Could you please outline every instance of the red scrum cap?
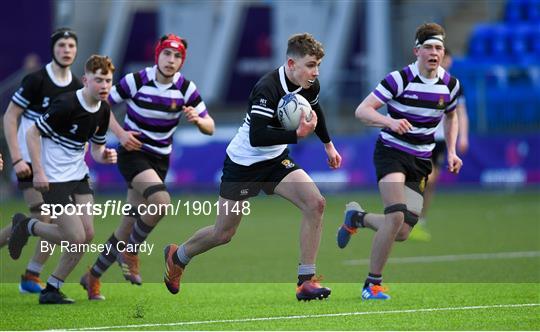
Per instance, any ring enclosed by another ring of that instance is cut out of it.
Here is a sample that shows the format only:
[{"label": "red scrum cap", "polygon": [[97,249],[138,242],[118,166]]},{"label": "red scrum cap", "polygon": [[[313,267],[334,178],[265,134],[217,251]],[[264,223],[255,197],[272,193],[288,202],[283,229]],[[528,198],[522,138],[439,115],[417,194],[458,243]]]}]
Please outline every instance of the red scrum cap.
[{"label": "red scrum cap", "polygon": [[155,62],[157,65],[158,61],[159,55],[163,49],[167,48],[171,48],[176,50],[181,53],[182,59],[182,66],[185,61],[186,53],[186,44],[184,40],[176,35],[172,34],[168,34],[161,37],[157,43],[155,49]]}]

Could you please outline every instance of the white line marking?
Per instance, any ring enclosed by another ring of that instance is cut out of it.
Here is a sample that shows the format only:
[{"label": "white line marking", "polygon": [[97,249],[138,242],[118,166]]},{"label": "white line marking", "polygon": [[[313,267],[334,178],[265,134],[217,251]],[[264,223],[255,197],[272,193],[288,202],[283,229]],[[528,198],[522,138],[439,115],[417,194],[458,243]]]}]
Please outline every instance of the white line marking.
[{"label": "white line marking", "polygon": [[113,326],[91,327],[71,329],[62,329],[66,331],[91,330],[100,330],[123,329],[151,327],[168,326],[176,326],[199,325],[225,323],[238,323],[264,321],[286,320],[305,319],[313,318],[336,317],[348,316],[369,315],[392,314],[412,313],[431,312],[446,311],[469,310],[501,308],[530,307],[540,306],[540,303],[527,303],[523,304],[507,304],[476,306],[453,307],[445,308],[430,308],[418,309],[398,310],[376,311],[353,312],[345,313],[324,314],[304,315],[286,316],[266,317],[235,319],[196,321],[190,321],[170,323],[155,323]]},{"label": "white line marking", "polygon": [[[444,262],[452,262],[470,260],[480,260],[503,259],[529,258],[540,257],[540,251],[526,251],[522,252],[511,252],[489,253],[480,253],[470,254],[454,255],[432,256],[397,257],[388,259],[388,263],[395,264],[427,263]],[[346,260],[342,263],[345,265],[368,265],[371,261],[368,259],[357,259],[355,260]]]}]

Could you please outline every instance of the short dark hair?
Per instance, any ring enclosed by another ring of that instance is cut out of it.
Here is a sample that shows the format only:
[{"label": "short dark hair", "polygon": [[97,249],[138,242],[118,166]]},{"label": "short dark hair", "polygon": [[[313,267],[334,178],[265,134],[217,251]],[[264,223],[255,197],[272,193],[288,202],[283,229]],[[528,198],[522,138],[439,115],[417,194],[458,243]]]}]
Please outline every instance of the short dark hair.
[{"label": "short dark hair", "polygon": [[110,71],[114,74],[115,68],[111,60],[108,56],[93,55],[85,62],[85,73],[96,73],[100,68],[102,74],[107,75]]},{"label": "short dark hair", "polygon": [[318,59],[323,58],[325,54],[323,45],[318,41],[309,33],[303,33],[301,34],[296,34],[291,36],[288,41],[288,45],[286,55],[289,57],[295,57],[300,58],[309,55],[314,56]]},{"label": "short dark hair", "polygon": [[415,36],[415,40],[417,40],[420,45],[426,40],[430,37],[436,35],[442,35],[444,40],[445,35],[445,31],[443,27],[436,23],[424,23],[417,28]]}]

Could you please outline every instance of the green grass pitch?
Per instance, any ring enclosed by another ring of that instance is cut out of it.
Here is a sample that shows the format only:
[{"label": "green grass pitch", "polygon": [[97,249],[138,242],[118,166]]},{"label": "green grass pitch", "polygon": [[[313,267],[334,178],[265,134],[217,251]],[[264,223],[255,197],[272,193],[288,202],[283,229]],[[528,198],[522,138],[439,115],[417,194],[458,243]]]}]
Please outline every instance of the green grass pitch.
[{"label": "green grass pitch", "polygon": [[[89,302],[77,281],[85,269],[95,261],[97,255],[89,253],[68,279],[63,291],[77,301],[72,306],[39,306],[36,296],[18,294],[17,283],[35,247],[35,239],[24,249],[22,257],[17,261],[10,260],[7,248],[0,249],[0,330],[66,329],[147,330],[426,330],[540,330],[540,208],[538,191],[507,193],[473,191],[467,192],[437,193],[427,225],[433,236],[430,242],[409,241],[395,244],[391,260],[384,271],[385,283],[393,299],[383,302],[361,302],[360,288],[368,268],[367,263],[373,232],[360,230],[345,250],[338,249],[335,243],[335,232],[341,222],[344,204],[350,200],[358,200],[368,211],[380,211],[382,207],[378,195],[372,192],[363,192],[337,195],[324,193],[327,199],[323,235],[317,266],[318,273],[324,275],[324,284],[332,288],[332,296],[326,301],[297,302],[294,296],[298,251],[299,212],[288,202],[278,197],[262,197],[251,200],[251,214],[244,219],[232,242],[193,259],[185,273],[180,294],[172,296],[162,284],[163,263],[162,250],[165,244],[182,242],[200,227],[213,223],[213,216],[169,216],[163,219],[147,241],[155,246],[151,255],[141,254],[141,273],[145,284],[140,287],[130,285],[123,281],[118,266],[112,266],[103,279],[102,292],[108,299],[102,302]],[[117,225],[118,216],[104,219],[95,218],[96,244],[105,241]],[[1,202],[0,221],[4,226],[15,211],[24,211],[24,205],[19,201]],[[47,263],[41,276],[46,279],[59,258],[57,253]],[[214,196],[193,196],[176,197],[172,200],[215,200]],[[118,196],[98,196],[97,201],[122,198]]]}]

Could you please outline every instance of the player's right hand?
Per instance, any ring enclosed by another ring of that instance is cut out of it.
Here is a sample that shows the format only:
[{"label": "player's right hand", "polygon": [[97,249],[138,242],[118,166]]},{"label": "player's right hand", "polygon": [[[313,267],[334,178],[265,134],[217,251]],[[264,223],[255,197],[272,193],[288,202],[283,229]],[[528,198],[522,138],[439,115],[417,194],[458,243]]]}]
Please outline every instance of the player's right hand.
[{"label": "player's right hand", "polygon": [[296,130],[297,137],[299,138],[303,138],[307,136],[313,132],[314,131],[317,124],[317,117],[316,113],[312,110],[311,111],[311,117],[309,121],[305,119],[310,117],[308,116],[303,116],[301,117],[299,126]]},{"label": "player's right hand", "polygon": [[139,141],[135,136],[139,135],[140,133],[141,132],[131,131],[124,131],[120,137],[120,141],[122,146],[128,151],[133,151],[140,150],[142,147],[142,142]]},{"label": "player's right hand", "polygon": [[410,131],[413,127],[409,122],[408,120],[404,119],[391,119],[390,127],[389,128],[393,131],[401,135],[406,133]]},{"label": "player's right hand", "polygon": [[1,153],[0,155],[0,171],[4,170],[3,169],[3,161]]},{"label": "player's right hand", "polygon": [[38,191],[44,193],[42,192],[47,192],[49,189],[49,184],[48,179],[44,173],[35,173],[33,179],[33,187]]},{"label": "player's right hand", "polygon": [[18,178],[26,178],[31,176],[32,174],[32,172],[29,165],[27,164],[25,160],[21,160],[21,161],[15,164],[14,166],[14,170]]}]

